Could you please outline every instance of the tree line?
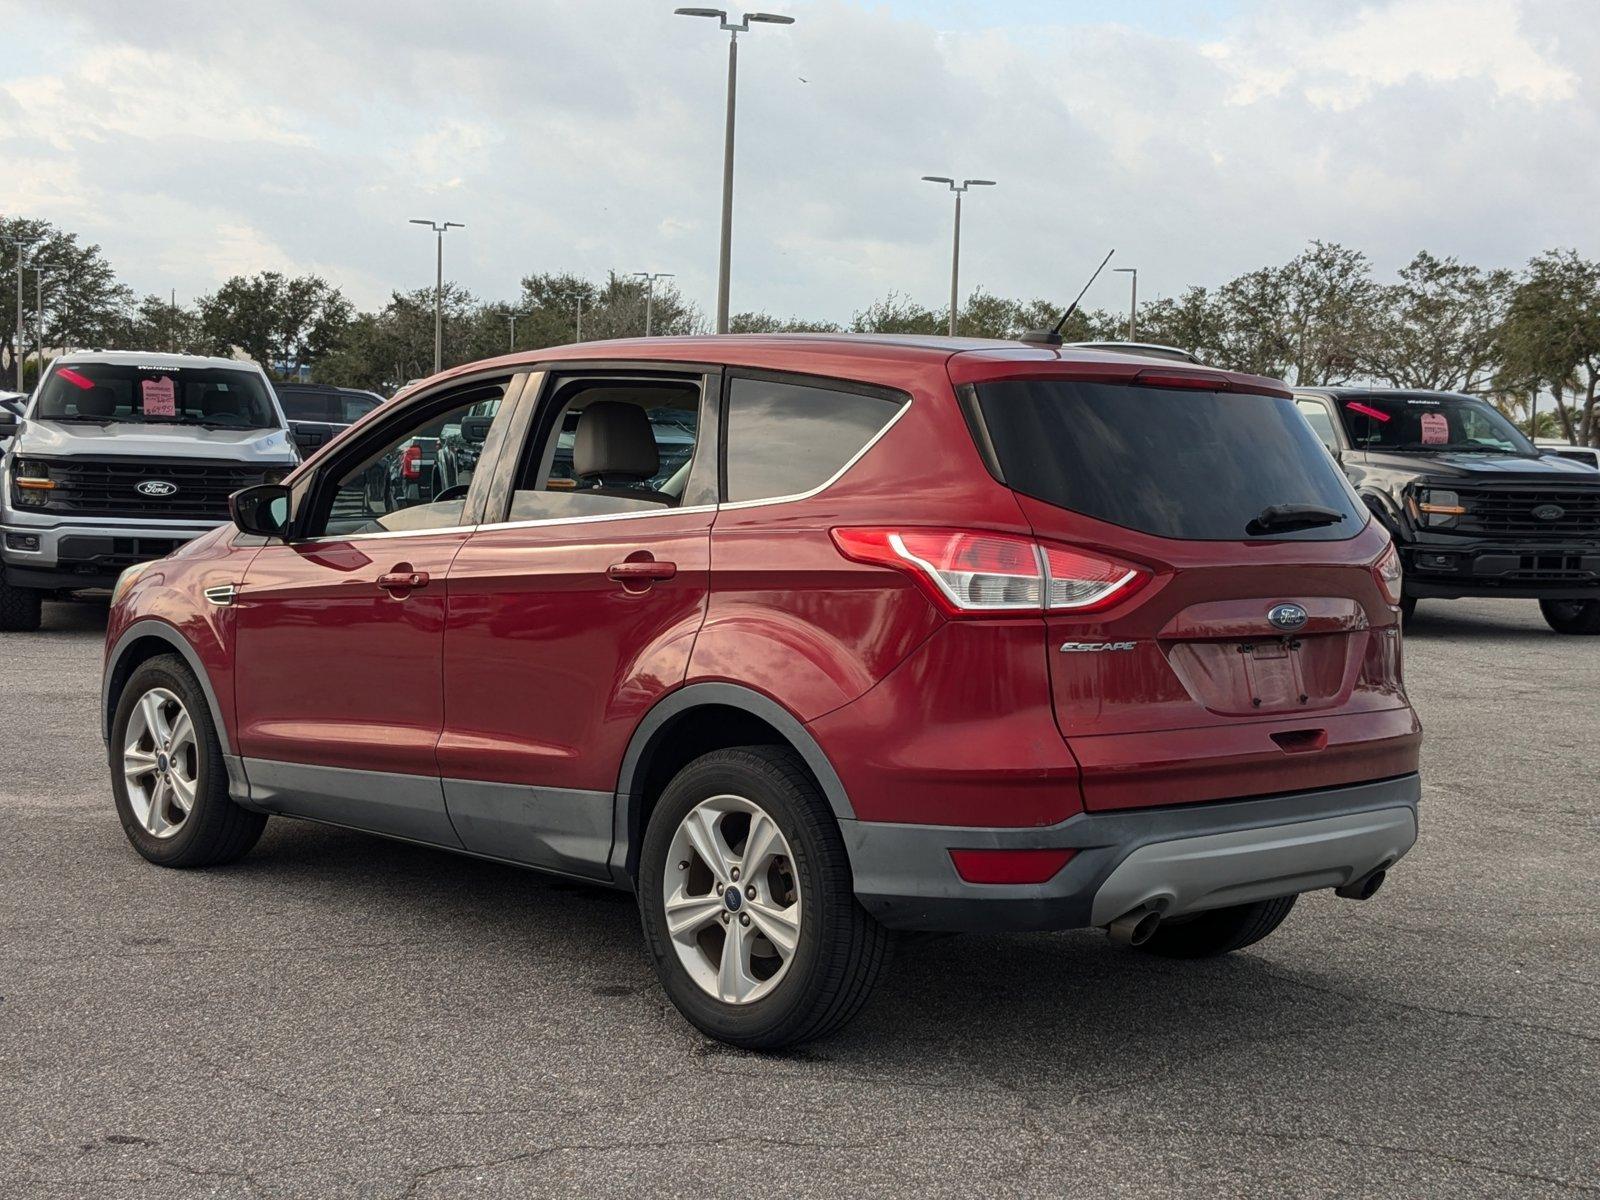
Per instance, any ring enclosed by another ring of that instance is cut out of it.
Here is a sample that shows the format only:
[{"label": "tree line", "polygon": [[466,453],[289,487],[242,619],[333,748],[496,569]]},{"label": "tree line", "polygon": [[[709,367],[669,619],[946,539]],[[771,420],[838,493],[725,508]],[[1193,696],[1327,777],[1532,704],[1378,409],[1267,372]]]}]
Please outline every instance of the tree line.
[{"label": "tree line", "polygon": [[[1365,253],[1318,240],[1284,264],[1252,270],[1211,289],[1197,286],[1140,304],[1137,339],[1180,347],[1211,364],[1311,385],[1361,384],[1462,391],[1485,396],[1527,428],[1537,408],[1538,435],[1600,445],[1600,265],[1569,250],[1547,250],[1519,270],[1487,269],[1422,250],[1390,279],[1380,278]],[[358,312],[336,287],[321,278],[268,272],[235,277],[187,305],[156,295],[138,296],[119,280],[100,248],[41,221],[0,219],[0,378],[15,378],[16,243],[27,241],[22,354],[35,360],[38,346],[119,348],[248,355],[279,378],[304,378],[387,393],[433,369],[434,289],[395,291],[380,308]],[[649,293],[644,280],[612,272],[601,281],[566,273],[529,274],[512,300],[482,300],[453,282],[444,287],[443,360],[449,366],[520,349],[644,334],[647,314],[656,335],[708,332],[706,315],[669,281]],[[948,327],[949,312],[892,292],[841,323],[746,310],[730,319],[733,332],[835,332],[942,334]],[[960,306],[957,329],[965,336],[1006,338],[1055,323],[1066,305],[1059,298],[1008,299],[979,287]],[[1069,342],[1127,338],[1128,313],[1095,309],[1075,313],[1062,332]]]}]

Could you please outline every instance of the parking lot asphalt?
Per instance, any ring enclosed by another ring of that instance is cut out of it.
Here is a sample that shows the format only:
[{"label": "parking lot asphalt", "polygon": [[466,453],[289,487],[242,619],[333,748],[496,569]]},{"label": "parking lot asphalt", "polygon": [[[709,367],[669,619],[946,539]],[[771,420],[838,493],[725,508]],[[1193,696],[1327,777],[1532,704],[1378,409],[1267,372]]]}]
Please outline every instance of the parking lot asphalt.
[{"label": "parking lot asphalt", "polygon": [[1600,1193],[1600,641],[1549,634],[1531,602],[1424,602],[1406,641],[1408,682],[1427,729],[1422,841],[1368,904],[1310,895],[1265,943],[1220,961],[1174,964],[1113,946],[1099,933],[937,939],[903,949],[876,998],[842,1034],[789,1055],[758,1056],[708,1043],[671,1010],[648,968],[630,898],[334,828],[277,819],[249,858],[230,868],[184,873],[147,866],[126,843],[113,812],[95,716],[104,607],[48,605],[43,633],[0,636],[0,1197],[398,1197],[587,1195],[1558,1196]]}]

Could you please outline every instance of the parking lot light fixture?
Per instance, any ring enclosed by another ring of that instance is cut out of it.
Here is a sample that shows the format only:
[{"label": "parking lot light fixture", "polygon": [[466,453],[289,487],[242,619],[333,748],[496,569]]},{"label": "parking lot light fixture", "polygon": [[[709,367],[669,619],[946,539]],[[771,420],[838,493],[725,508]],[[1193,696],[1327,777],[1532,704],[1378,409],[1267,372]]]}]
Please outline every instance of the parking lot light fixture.
[{"label": "parking lot light fixture", "polygon": [[435,232],[437,240],[436,269],[435,337],[434,360],[434,374],[438,374],[442,369],[442,243],[444,233],[451,228],[465,228],[464,224],[450,221],[438,222],[427,219],[410,219],[410,223],[426,226]]},{"label": "parking lot light fixture", "polygon": [[674,273],[656,272],[634,272],[634,277],[645,279],[647,288],[646,301],[645,338],[652,337],[653,317],[653,301],[655,284],[657,280],[674,278]]},{"label": "parking lot light fixture", "polygon": [[1137,341],[1137,268],[1115,268],[1113,273],[1129,273],[1131,278],[1131,289],[1128,325],[1128,339],[1131,343]]},{"label": "parking lot light fixture", "polygon": [[748,31],[753,23],[789,25],[794,23],[794,18],[779,14],[760,12],[743,14],[737,23],[730,20],[726,10],[703,7],[678,7],[674,15],[717,19],[721,29],[730,33],[728,66],[718,287],[716,328],[718,333],[728,333],[729,325],[733,174],[737,78],[737,35]]},{"label": "parking lot light fixture", "polygon": [[944,184],[955,194],[951,287],[948,332],[951,337],[956,336],[959,295],[960,234],[961,230],[962,196],[972,186],[996,186],[996,181],[980,179],[965,179],[958,184],[952,177],[926,175],[921,178],[929,182]]},{"label": "parking lot light fixture", "polygon": [[26,334],[23,315],[24,303],[24,267],[27,248],[37,242],[39,238],[6,238],[14,248],[17,256],[15,354],[16,390],[21,393],[26,390],[24,382],[24,359],[23,348]]},{"label": "parking lot light fixture", "polygon": [[517,312],[513,311],[508,314],[510,326],[509,347],[508,345],[509,352],[514,352],[516,348],[516,342],[515,333],[516,323],[519,318],[530,314],[527,312]]}]

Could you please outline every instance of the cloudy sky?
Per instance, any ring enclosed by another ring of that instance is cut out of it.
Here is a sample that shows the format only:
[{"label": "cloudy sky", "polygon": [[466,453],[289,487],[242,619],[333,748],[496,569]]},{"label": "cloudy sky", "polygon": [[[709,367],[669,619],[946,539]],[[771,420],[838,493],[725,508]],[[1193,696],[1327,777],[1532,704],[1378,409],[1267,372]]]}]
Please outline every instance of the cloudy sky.
[{"label": "cloudy sky", "polygon": [[[1364,248],[1387,273],[1422,247],[1489,265],[1513,265],[1558,244],[1600,256],[1600,1],[1564,0],[769,0],[798,23],[742,37],[733,306],[842,320],[893,288],[937,307],[947,293],[949,198],[918,178],[931,173],[998,179],[967,206],[963,281],[1006,294],[1069,296],[1107,247],[1140,272],[1142,294],[1167,294],[1285,258],[1316,236]],[[690,299],[713,308],[726,41],[711,22],[673,16],[666,0],[0,0],[0,212],[46,218],[97,242],[136,289],[192,297],[232,274],[267,269],[320,272],[363,306],[432,280],[432,241],[409,217],[464,221],[447,243],[447,272],[484,298],[510,297],[527,271],[673,270]],[[1105,276],[1087,302],[1121,305],[1126,278]]]}]

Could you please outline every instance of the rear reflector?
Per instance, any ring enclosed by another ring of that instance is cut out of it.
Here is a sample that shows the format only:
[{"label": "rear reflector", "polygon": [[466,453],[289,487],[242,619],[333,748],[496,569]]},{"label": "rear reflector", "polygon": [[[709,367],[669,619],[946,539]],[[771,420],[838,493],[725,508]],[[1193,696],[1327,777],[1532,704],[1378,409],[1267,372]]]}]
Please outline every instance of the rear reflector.
[{"label": "rear reflector", "polygon": [[851,560],[894,568],[912,574],[945,611],[955,616],[1052,610],[1092,611],[1109,607],[1143,584],[1150,576],[1147,571],[1077,548],[1037,542],[1026,536],[994,532],[906,527],[902,528],[836,528],[830,532],[840,552]]},{"label": "rear reflector", "polygon": [[949,853],[959,875],[965,882],[981,884],[1032,884],[1043,883],[1054,877],[1076,853],[1076,849],[970,850],[951,849]]}]

